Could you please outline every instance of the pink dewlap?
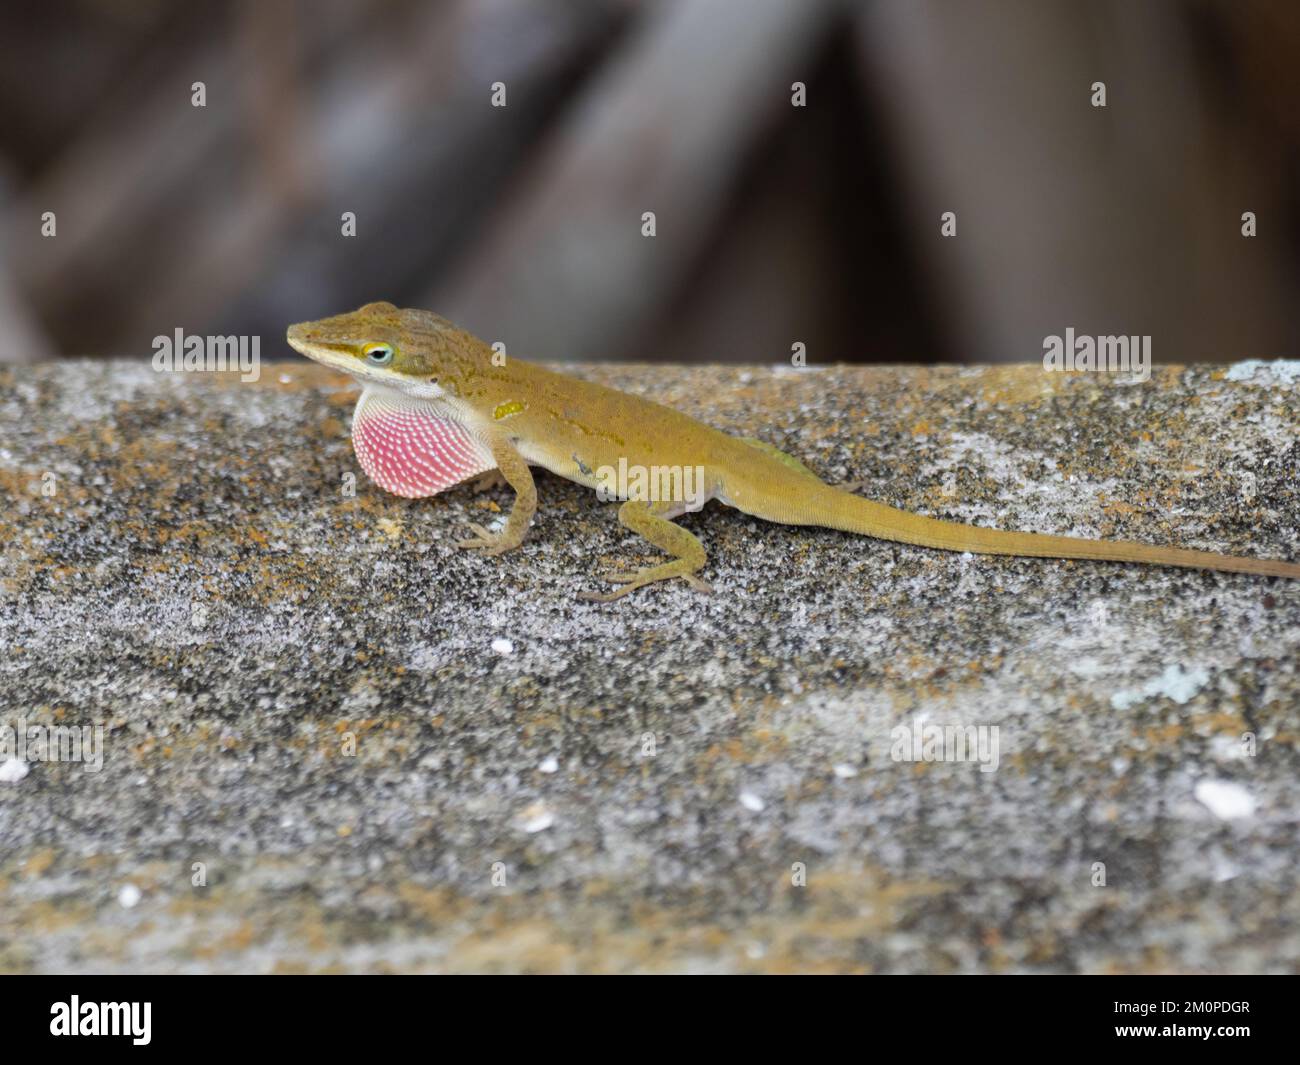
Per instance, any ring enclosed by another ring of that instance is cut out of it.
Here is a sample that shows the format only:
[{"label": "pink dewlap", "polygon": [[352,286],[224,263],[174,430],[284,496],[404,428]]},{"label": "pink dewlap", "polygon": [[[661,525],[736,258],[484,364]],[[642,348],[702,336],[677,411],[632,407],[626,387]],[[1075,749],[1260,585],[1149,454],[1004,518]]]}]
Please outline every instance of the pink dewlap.
[{"label": "pink dewlap", "polygon": [[384,489],[399,496],[414,498],[433,495],[468,478],[494,468],[491,452],[462,423],[440,415],[432,405],[409,399],[399,394],[366,390],[359,400],[353,418],[352,438],[358,459],[366,474]]}]

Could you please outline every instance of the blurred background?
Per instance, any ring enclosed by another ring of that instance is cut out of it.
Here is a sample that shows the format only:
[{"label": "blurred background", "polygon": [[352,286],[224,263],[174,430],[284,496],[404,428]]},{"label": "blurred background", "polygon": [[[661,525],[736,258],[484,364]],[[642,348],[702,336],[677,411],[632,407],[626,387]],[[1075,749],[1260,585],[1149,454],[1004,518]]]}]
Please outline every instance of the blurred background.
[{"label": "blurred background", "polygon": [[[801,341],[810,361],[1036,361],[1049,333],[1151,334],[1156,363],[1300,355],[1300,4],[1290,0],[568,0],[380,0],[195,0],[48,0],[0,7],[0,362],[78,355],[148,357],[155,334],[261,334],[263,358],[290,357],[283,327],[380,299],[434,309],[522,358],[779,362]],[[1255,212],[1257,236],[1242,237],[1244,211]],[[941,215],[956,213],[956,236],[942,236]],[[1093,107],[1093,82],[1105,83],[1106,107]],[[342,235],[344,212],[355,213],[356,236]],[[56,236],[42,235],[43,213],[54,212]],[[203,82],[207,106],[193,107],[194,82]],[[643,236],[643,213],[654,212],[655,236]],[[794,106],[793,82],[806,86],[805,106]],[[505,107],[493,106],[493,83],[504,85]]]}]

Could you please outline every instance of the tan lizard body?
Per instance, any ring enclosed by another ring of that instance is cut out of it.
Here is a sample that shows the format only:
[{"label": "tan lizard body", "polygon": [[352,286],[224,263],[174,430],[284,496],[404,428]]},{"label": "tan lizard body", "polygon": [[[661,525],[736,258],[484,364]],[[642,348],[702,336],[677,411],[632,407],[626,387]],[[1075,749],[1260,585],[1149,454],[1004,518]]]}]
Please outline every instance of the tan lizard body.
[{"label": "tan lizard body", "polygon": [[496,469],[516,492],[516,501],[501,534],[473,526],[475,537],[458,545],[497,555],[521,544],[537,507],[536,490],[529,466],[535,464],[590,488],[612,488],[612,470],[700,470],[700,480],[678,495],[636,492],[620,506],[619,521],[674,557],[659,565],[606,578],[623,586],[612,593],[585,597],[610,600],[652,582],[680,577],[700,590],[709,590],[697,575],[707,558],[700,540],[671,520],[712,498],[769,522],[825,527],[925,547],[981,553],[1146,563],[1300,578],[1300,564],[1120,541],[1093,540],[991,529],[936,520],[872,502],[826,484],[799,461],[762,442],[731,437],[658,403],[497,355],[490,346],[432,313],[373,302],[354,312],[289,327],[288,342],[302,354],[355,376],[366,386],[354,416],[353,439],[363,469],[383,487],[404,496],[429,496],[475,475]]}]

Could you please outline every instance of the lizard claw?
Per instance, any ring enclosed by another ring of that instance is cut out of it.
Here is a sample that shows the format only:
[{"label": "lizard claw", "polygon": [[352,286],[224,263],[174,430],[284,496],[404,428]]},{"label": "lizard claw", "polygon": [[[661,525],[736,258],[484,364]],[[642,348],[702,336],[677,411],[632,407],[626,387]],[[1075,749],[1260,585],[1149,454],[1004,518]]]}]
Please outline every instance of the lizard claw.
[{"label": "lizard claw", "polygon": [[[611,571],[597,575],[598,578],[616,584],[629,584],[640,581],[645,575],[645,571]],[[685,581],[690,587],[699,592],[712,595],[716,589],[691,573],[684,573],[675,575]],[[651,583],[649,580],[643,583]]]},{"label": "lizard claw", "polygon": [[457,542],[455,546],[461,549],[471,550],[482,549],[486,556],[496,556],[508,550],[517,545],[508,542],[504,536],[492,533],[484,527],[476,523],[469,523],[469,529],[476,535],[473,539],[462,540]]},{"label": "lizard claw", "polygon": [[616,591],[607,593],[587,592],[580,592],[576,594],[576,598],[580,600],[596,602],[608,602],[613,601],[633,590],[631,586],[620,589]]}]

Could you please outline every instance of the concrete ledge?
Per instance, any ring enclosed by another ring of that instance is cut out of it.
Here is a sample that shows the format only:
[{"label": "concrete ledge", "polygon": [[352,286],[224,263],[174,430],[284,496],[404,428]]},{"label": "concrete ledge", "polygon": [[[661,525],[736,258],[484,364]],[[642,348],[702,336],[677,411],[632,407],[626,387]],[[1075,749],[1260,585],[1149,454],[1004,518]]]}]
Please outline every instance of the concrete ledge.
[{"label": "concrete ledge", "polygon": [[[306,364],[266,366],[256,385],[222,375],[155,375],[145,363],[73,362],[0,372],[1,725],[103,727],[103,765],[18,761],[0,765],[0,969],[10,971],[412,970],[601,971],[1294,971],[1300,963],[1297,806],[1300,586],[1278,580],[1099,564],[967,557],[761,523],[715,505],[683,520],[705,540],[716,597],[661,585],[609,606],[576,601],[600,569],[650,556],[587,491],[542,473],[540,518],[520,551],[492,560],[453,549],[465,526],[509,508],[506,489],[407,502],[381,493],[358,471],[347,435],[353,391],[343,379]],[[992,525],[1300,558],[1300,388],[1294,363],[1159,369],[1144,386],[1029,367],[791,370],[622,366],[570,368],[785,448],[831,480],[865,480],[864,495],[928,514]],[[997,763],[898,760],[900,738],[928,725],[997,729]]]}]

